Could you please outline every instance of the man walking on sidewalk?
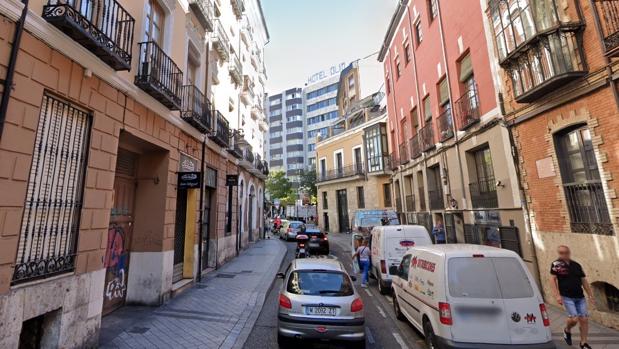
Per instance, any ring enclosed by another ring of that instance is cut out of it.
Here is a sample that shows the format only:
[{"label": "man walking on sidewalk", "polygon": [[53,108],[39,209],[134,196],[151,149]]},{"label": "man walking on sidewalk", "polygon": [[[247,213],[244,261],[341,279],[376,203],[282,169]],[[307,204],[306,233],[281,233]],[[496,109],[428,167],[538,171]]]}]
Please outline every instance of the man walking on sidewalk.
[{"label": "man walking on sidewalk", "polygon": [[568,345],[572,345],[571,329],[578,324],[580,332],[580,349],[592,349],[587,343],[588,335],[588,318],[587,301],[583,292],[583,288],[589,300],[593,304],[593,297],[589,283],[587,281],[586,276],[580,264],[571,259],[571,253],[569,247],[562,245],[558,247],[558,259],[552,263],[550,272],[552,276],[552,280],[553,290],[558,304],[563,305],[568,313],[568,318],[563,334],[565,340]]}]

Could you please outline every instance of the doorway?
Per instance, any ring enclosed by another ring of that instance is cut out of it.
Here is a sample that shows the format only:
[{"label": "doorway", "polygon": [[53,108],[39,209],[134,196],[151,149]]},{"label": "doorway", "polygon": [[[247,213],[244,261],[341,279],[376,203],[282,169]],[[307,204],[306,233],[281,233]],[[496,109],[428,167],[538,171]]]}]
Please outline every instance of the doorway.
[{"label": "doorway", "polygon": [[138,154],[119,148],[117,158],[114,188],[114,200],[111,212],[104,263],[106,270],[104,289],[102,314],[105,315],[124,305],[127,293],[127,283],[129,268],[129,259],[130,245],[134,220],[134,209],[136,186],[137,161]]},{"label": "doorway", "polygon": [[354,159],[356,174],[358,174],[362,173],[363,165],[362,155],[361,153],[361,149],[360,147],[354,149]]},{"label": "doorway", "polygon": [[201,269],[204,270],[208,268],[208,261],[210,230],[210,222],[212,193],[212,189],[205,189],[204,195],[204,199],[202,227],[202,240],[201,242],[202,246]]},{"label": "doorway", "polygon": [[248,234],[249,234],[248,238],[250,242],[254,240],[253,236],[254,230],[254,211],[255,207],[254,203],[255,195],[255,190],[253,186],[250,187],[248,202]]},{"label": "doorway", "polygon": [[339,232],[342,233],[350,231],[349,225],[348,208],[347,196],[347,192],[344,188],[343,190],[337,190],[336,193],[338,216]]},{"label": "doorway", "polygon": [[329,216],[327,212],[325,212],[323,213],[324,229],[327,233],[328,232],[330,231],[329,220]]},{"label": "doorway", "polygon": [[187,189],[177,189],[176,219],[174,245],[174,250],[173,283],[180,281],[183,277],[184,258],[185,248],[186,210],[187,212]]}]

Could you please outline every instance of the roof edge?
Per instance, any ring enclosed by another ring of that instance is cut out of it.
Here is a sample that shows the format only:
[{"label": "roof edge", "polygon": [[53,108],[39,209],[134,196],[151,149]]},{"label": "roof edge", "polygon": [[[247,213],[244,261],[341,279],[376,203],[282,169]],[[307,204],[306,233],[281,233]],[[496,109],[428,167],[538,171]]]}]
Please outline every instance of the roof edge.
[{"label": "roof edge", "polygon": [[409,0],[399,0],[398,6],[395,11],[390,22],[388,29],[379,52],[378,58],[377,58],[379,62],[383,62],[387,52],[390,44],[395,34],[397,25],[400,21],[409,2]]}]

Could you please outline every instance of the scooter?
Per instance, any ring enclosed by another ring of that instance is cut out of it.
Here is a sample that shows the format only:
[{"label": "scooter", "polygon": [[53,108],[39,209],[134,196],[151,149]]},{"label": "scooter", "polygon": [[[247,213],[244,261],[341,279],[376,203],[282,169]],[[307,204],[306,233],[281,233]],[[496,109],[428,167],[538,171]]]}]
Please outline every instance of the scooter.
[{"label": "scooter", "polygon": [[309,257],[309,250],[308,245],[309,237],[304,234],[300,234],[296,236],[297,246],[295,258],[304,258]]}]

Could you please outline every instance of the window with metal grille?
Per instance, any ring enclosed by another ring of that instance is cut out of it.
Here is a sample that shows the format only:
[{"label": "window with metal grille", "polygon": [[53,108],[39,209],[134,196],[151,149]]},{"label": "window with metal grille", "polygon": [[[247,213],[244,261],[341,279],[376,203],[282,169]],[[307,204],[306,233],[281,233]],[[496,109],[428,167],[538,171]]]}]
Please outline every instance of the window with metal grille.
[{"label": "window with metal grille", "polygon": [[364,188],[363,186],[359,186],[358,188],[357,186],[357,194],[358,208],[361,209],[365,208],[365,203]]},{"label": "window with metal grille", "polygon": [[70,103],[45,94],[42,102],[37,132],[22,221],[15,269],[13,276],[13,283],[19,283],[70,271],[74,269],[81,208],[92,118],[91,114]]}]

